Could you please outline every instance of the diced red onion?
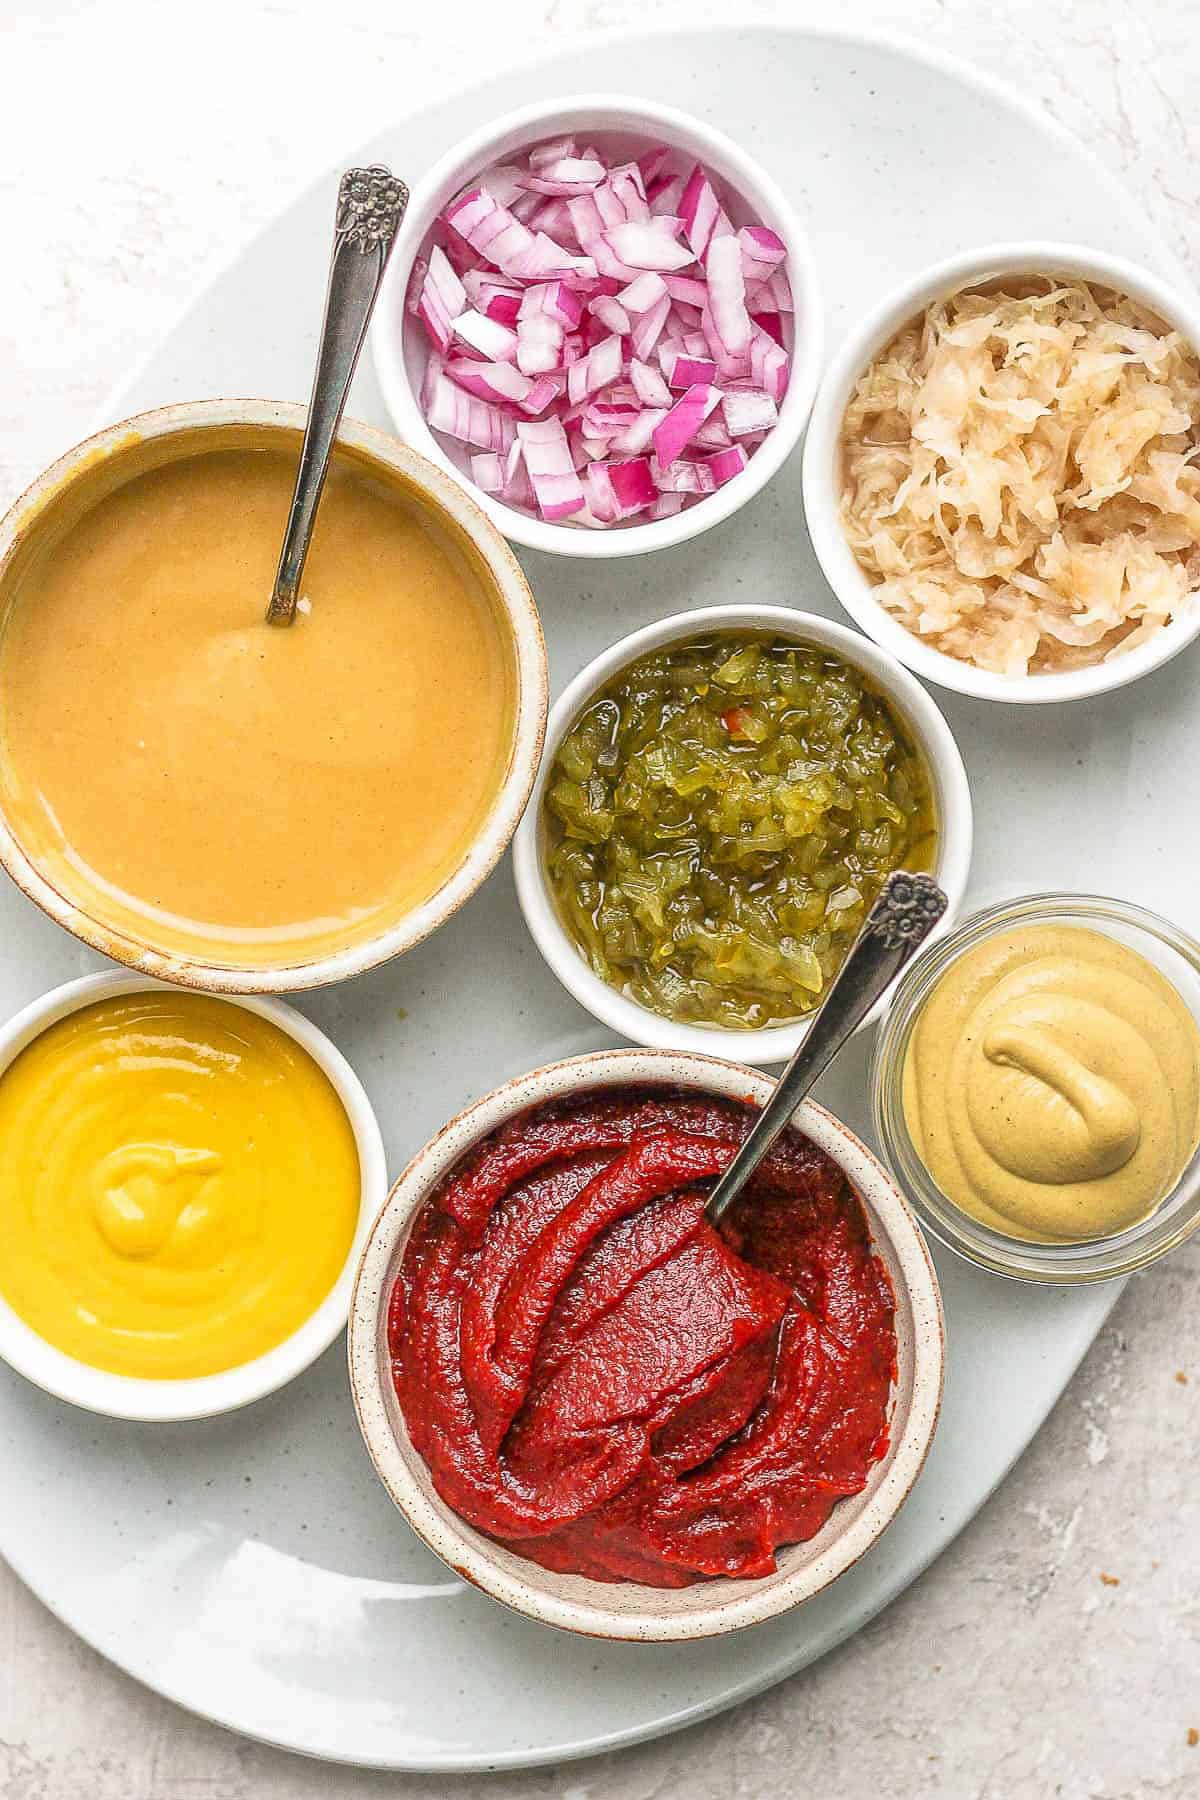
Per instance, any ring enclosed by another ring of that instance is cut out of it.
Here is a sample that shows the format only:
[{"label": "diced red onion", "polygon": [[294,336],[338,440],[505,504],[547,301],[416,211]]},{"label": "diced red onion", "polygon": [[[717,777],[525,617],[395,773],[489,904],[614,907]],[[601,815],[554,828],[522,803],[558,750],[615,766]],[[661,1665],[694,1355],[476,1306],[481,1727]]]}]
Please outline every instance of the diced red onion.
[{"label": "diced red onion", "polygon": [[470,463],[473,480],[486,493],[494,495],[501,493],[504,485],[503,469],[500,457],[494,453],[479,453],[471,456]]},{"label": "diced red onion", "polygon": [[451,358],[445,364],[445,374],[467,392],[491,403],[525,405],[534,383],[513,364],[481,361],[467,358]]},{"label": "diced red onion", "polygon": [[784,341],[782,315],[777,312],[751,312],[751,320],[761,330],[767,333],[779,346],[783,347]]},{"label": "diced red onion", "polygon": [[701,495],[715,491],[716,483],[712,472],[706,463],[679,460],[664,466],[659,459],[653,457],[651,465],[653,479],[661,491],[683,494]]},{"label": "diced red onion", "polygon": [[489,170],[446,207],[426,259],[414,264],[406,305],[430,341],[420,401],[432,430],[459,444],[477,488],[520,510],[591,529],[672,517],[738,475],[778,418],[790,368],[782,315],[793,310],[784,243],[772,229],[751,220],[735,229],[716,184],[701,165],[688,168],[666,144],[653,145],[636,160],[616,163],[592,144],[566,136]]},{"label": "diced red onion", "polygon": [[655,219],[644,222],[629,222],[611,227],[605,232],[605,241],[620,260],[635,269],[654,271],[675,271],[692,263],[694,258],[690,250],[678,241],[675,231],[675,222]]},{"label": "diced red onion", "polygon": [[464,272],[462,283],[468,301],[480,314],[510,327],[515,326],[523,289],[487,270],[473,269]]},{"label": "diced red onion", "polygon": [[518,320],[527,319],[541,314],[554,319],[565,331],[578,327],[583,313],[583,304],[577,294],[560,279],[552,282],[538,283],[525,289],[519,306]]},{"label": "diced red onion", "polygon": [[698,384],[689,388],[679,399],[656,428],[653,435],[655,453],[660,464],[665,466],[674,462],[691,440],[696,430],[708,417],[721,401],[721,391],[714,386]]},{"label": "diced red onion", "polygon": [[669,295],[664,293],[661,299],[634,320],[631,342],[633,356],[642,361],[646,361],[653,351],[669,316],[671,305]]},{"label": "diced red onion", "polygon": [[677,389],[690,387],[696,384],[710,385],[717,381],[717,365],[711,360],[687,354],[680,350],[669,350],[661,357],[664,373],[670,386]]},{"label": "diced red onion", "polygon": [[608,295],[598,295],[589,302],[589,309],[609,332],[626,336],[631,330],[631,323],[629,315],[616,298]]},{"label": "diced red onion", "polygon": [[718,488],[748,467],[748,455],[742,445],[738,444],[729,447],[708,458],[706,466]]},{"label": "diced red onion", "polygon": [[733,227],[719,201],[706,172],[700,164],[695,164],[680,197],[679,209],[683,222],[685,234],[697,260],[704,261],[714,236],[733,235]]},{"label": "diced red onion", "polygon": [[666,288],[674,302],[689,305],[701,311],[707,302],[708,294],[706,283],[701,278],[674,273],[670,273],[663,277]]},{"label": "diced red onion", "polygon": [[777,233],[763,226],[746,226],[737,233],[746,290],[753,289],[769,279],[786,258],[786,247]]},{"label": "diced red onion", "polygon": [[619,506],[623,514],[636,511],[653,504],[658,492],[652,478],[649,458],[638,457],[627,462],[608,464],[608,473]]},{"label": "diced red onion", "polygon": [[607,177],[603,163],[597,160],[568,157],[563,157],[539,167],[537,172],[520,177],[520,186],[543,195],[560,196],[575,196],[596,189]]},{"label": "diced red onion", "polygon": [[705,267],[708,280],[708,316],[723,354],[717,354],[718,365],[745,357],[749,350],[752,328],[745,302],[745,289],[739,243],[735,237],[715,236],[709,245],[705,260]]},{"label": "diced red onion", "polygon": [[633,357],[630,363],[630,375],[632,384],[639,401],[650,407],[667,407],[673,403],[669,387],[662,375],[649,364]]},{"label": "diced red onion", "polygon": [[755,294],[756,304],[769,307],[778,312],[794,312],[794,307],[790,285],[786,273],[782,268],[776,270],[770,278]]},{"label": "diced red onion", "polygon": [[585,495],[573,464],[563,424],[556,419],[516,424],[515,430],[522,447],[524,460],[542,516],[548,520],[567,517],[585,504]]},{"label": "diced red onion", "polygon": [[469,308],[454,319],[452,329],[455,336],[488,361],[512,361],[517,357],[518,337],[516,331]]},{"label": "diced red onion", "polygon": [[616,297],[626,312],[632,315],[647,313],[659,304],[669,294],[663,276],[651,271],[637,275],[629,284],[619,291]]},{"label": "diced red onion", "polygon": [[728,448],[731,442],[730,434],[719,415],[715,413],[695,431],[693,442],[699,448],[718,450]]},{"label": "diced red onion", "polygon": [[755,328],[752,333],[749,354],[750,373],[756,385],[770,395],[777,405],[781,404],[787,389],[790,365],[786,351],[761,329]]},{"label": "diced red onion", "polygon": [[535,376],[556,370],[561,366],[565,333],[562,323],[548,313],[538,312],[518,320],[516,332],[516,361],[521,371],[528,376]]},{"label": "diced red onion", "polygon": [[568,398],[572,405],[577,403],[619,378],[622,371],[622,340],[614,334],[592,348],[585,357],[571,365],[568,371]]},{"label": "diced red onion", "polygon": [[511,419],[497,407],[468,394],[448,378],[440,366],[436,370],[431,358],[429,369],[431,376],[425,387],[424,409],[431,428],[464,443],[486,450],[506,450],[513,440],[515,428]]},{"label": "diced red onion", "polygon": [[665,417],[668,409],[664,407],[642,409],[635,413],[626,425],[611,438],[610,449],[619,455],[640,455],[651,447],[655,431]]},{"label": "diced red onion", "polygon": [[675,215],[679,214],[686,181],[685,175],[681,173],[674,175],[664,174],[647,183],[647,197],[651,212],[655,215],[670,214]]},{"label": "diced red onion", "polygon": [[543,412],[564,393],[566,385],[565,377],[558,374],[542,374],[532,381],[526,397],[519,403],[523,412],[535,418]]},{"label": "diced red onion", "polygon": [[589,193],[568,199],[567,210],[579,244],[584,252],[590,252],[592,246],[603,234],[605,225],[593,194]]},{"label": "diced red onion", "polygon": [[575,156],[577,149],[577,140],[570,135],[561,138],[547,141],[531,149],[528,154],[528,160],[531,171],[539,172],[563,158]]},{"label": "diced red onion", "polygon": [[451,344],[453,322],[467,309],[467,290],[440,246],[434,246],[431,251],[417,301],[416,311],[433,343],[443,354]]},{"label": "diced red onion", "polygon": [[731,436],[736,437],[768,429],[777,422],[778,414],[775,400],[766,391],[751,390],[747,391],[727,391],[724,395],[722,406],[725,424]]}]

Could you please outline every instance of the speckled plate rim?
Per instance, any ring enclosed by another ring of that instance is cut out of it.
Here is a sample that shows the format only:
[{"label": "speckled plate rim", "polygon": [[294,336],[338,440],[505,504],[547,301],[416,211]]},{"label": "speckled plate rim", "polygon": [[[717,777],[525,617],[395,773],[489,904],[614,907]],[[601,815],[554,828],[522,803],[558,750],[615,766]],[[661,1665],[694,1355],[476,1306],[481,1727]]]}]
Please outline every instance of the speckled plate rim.
[{"label": "speckled plate rim", "polygon": [[367,1238],[351,1298],[348,1352],[352,1395],[366,1446],[387,1492],[415,1532],[454,1572],[527,1617],[574,1633],[637,1643],[690,1642],[735,1631],[772,1619],[822,1592],[873,1546],[902,1508],[924,1464],[936,1428],[943,1388],[945,1333],[938,1279],[916,1219],[892,1178],[855,1135],[823,1107],[805,1100],[794,1116],[796,1125],[843,1168],[866,1210],[876,1250],[886,1263],[897,1295],[898,1370],[890,1402],[891,1442],[861,1493],[839,1503],[815,1539],[780,1550],[778,1574],[756,1580],[716,1580],[669,1591],[634,1583],[609,1584],[541,1569],[466,1525],[435,1493],[424,1461],[412,1446],[390,1382],[387,1343],[388,1295],[412,1225],[435,1185],[488,1133],[528,1108],[567,1095],[640,1085],[675,1086],[764,1102],[775,1086],[770,1077],[741,1065],[691,1052],[623,1048],[565,1059],[511,1080],[463,1110],[415,1155],[394,1185]]},{"label": "speckled plate rim", "polygon": [[[548,708],[548,666],[540,620],[530,586],[509,544],[467,493],[441,469],[393,436],[353,420],[342,420],[337,441],[396,474],[471,542],[489,571],[511,635],[514,669],[513,726],[508,762],[494,799],[457,867],[429,897],[384,931],[340,950],[266,967],[163,951],[131,933],[97,921],[49,880],[31,859],[0,806],[0,864],[29,899],[82,942],[142,974],[177,985],[228,994],[285,994],[338,982],[360,974],[414,947],[452,915],[487,878],[507,847],[523,813],[539,763]],[[40,474],[0,519],[0,591],[15,558],[65,489],[98,464],[142,442],[247,426],[302,433],[308,409],[293,403],[247,398],[219,398],[175,403],[126,417],[76,444]]]}]

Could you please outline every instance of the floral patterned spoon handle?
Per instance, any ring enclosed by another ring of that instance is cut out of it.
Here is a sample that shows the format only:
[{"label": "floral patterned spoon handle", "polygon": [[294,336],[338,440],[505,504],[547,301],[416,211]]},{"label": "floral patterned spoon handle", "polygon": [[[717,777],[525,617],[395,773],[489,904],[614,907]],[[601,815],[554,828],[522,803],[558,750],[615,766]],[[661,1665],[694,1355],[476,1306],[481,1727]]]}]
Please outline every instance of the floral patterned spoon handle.
[{"label": "floral patterned spoon handle", "polygon": [[270,624],[287,626],[294,621],[302,575],[333,446],[348,392],[397,229],[408,203],[408,189],[382,165],[346,171],[339,184],[335,232],[321,339],[297,477],[283,547],[266,618]]}]

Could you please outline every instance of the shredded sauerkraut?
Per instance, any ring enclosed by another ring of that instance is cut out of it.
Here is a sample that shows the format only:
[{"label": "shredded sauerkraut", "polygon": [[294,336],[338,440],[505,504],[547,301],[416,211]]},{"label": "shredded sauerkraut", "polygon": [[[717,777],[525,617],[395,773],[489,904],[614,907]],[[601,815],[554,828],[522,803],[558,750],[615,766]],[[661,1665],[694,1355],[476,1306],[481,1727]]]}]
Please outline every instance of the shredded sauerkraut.
[{"label": "shredded sauerkraut", "polygon": [[933,647],[986,670],[1014,676],[1088,666],[1131,650],[1188,610],[1200,581],[1200,362],[1194,349],[1155,314],[1123,295],[1084,283],[1041,279],[964,291],[933,305],[901,331],[859,379],[843,420],[841,517],[849,543],[887,610]]}]

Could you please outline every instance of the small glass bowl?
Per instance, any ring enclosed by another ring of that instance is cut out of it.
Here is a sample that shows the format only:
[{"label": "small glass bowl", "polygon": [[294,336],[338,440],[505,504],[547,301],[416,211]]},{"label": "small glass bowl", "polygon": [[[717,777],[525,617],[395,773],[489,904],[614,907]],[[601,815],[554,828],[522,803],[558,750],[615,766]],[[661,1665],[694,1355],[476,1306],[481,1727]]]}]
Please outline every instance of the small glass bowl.
[{"label": "small glass bowl", "polygon": [[1013,900],[979,911],[915,959],[897,989],[876,1043],[871,1074],[874,1125],[888,1163],[925,1227],[950,1249],[977,1265],[1010,1278],[1062,1285],[1114,1279],[1146,1266],[1181,1244],[1200,1223],[1200,1149],[1193,1155],[1173,1189],[1144,1221],[1113,1235],[1077,1243],[1031,1242],[993,1230],[962,1211],[936,1185],[917,1153],[907,1129],[902,1099],[902,1077],[912,1032],[926,1000],[947,969],[964,953],[999,931],[1042,924],[1083,927],[1106,934],[1147,959],[1172,983],[1200,1026],[1200,943],[1154,912],[1114,898],[1050,892]]}]

